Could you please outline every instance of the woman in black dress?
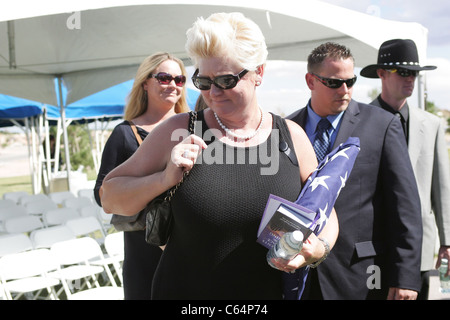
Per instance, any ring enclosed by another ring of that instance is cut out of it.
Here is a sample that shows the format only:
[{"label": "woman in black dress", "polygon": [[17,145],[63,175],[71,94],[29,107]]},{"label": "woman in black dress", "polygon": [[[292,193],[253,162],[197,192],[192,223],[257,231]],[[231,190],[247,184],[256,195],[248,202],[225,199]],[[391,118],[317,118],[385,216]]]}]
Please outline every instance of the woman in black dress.
[{"label": "woman in black dress", "polygon": [[[157,53],[146,58],[139,67],[126,107],[124,117],[125,121],[116,126],[106,144],[103,152],[101,165],[94,190],[96,201],[101,207],[101,188],[104,178],[110,171],[124,162],[136,151],[140,144],[137,137],[130,126],[131,122],[136,126],[138,136],[143,140],[159,124],[175,114],[188,111],[188,107],[186,102],[184,85],[186,78],[186,72],[182,61],[167,53]],[[125,254],[123,266],[123,273],[125,300],[150,299],[153,275],[159,261],[162,251],[159,247],[148,245],[145,241],[145,230],[124,232]]]},{"label": "woman in black dress", "polygon": [[[208,19],[199,18],[187,33],[187,50],[197,69],[192,78],[195,86],[199,89],[208,108],[199,112],[195,135],[187,136],[181,142],[172,135],[182,129],[187,132],[189,118],[187,114],[176,115],[155,129],[131,159],[105,177],[105,209],[127,215],[144,207],[146,203],[181,180],[184,171],[189,169],[190,173],[178,189],[171,202],[174,219],[173,229],[155,274],[151,299],[282,299],[282,271],[289,272],[317,261],[325,255],[325,247],[314,234],[308,238],[300,255],[290,261],[276,261],[277,270],[267,265],[265,248],[256,242],[258,228],[268,198],[271,193],[292,201],[297,199],[302,185],[317,165],[315,153],[304,131],[294,123],[262,110],[257,101],[256,91],[263,78],[267,53],[264,37],[257,25],[239,13],[211,15]],[[338,233],[335,211],[320,235],[333,245]],[[298,165],[279,149],[278,137],[283,137],[297,157]],[[129,199],[133,207],[123,206],[124,199]]]}]

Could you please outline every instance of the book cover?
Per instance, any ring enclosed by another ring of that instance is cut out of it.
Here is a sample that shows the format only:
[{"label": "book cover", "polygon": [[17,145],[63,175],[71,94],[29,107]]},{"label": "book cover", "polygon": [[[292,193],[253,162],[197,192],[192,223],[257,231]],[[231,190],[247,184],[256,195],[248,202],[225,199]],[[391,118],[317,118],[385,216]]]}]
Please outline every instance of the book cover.
[{"label": "book cover", "polygon": [[259,228],[257,242],[269,249],[277,242],[284,233],[298,230],[302,231],[305,240],[310,235],[315,226],[316,218],[317,214],[313,211],[287,200],[270,194]]}]

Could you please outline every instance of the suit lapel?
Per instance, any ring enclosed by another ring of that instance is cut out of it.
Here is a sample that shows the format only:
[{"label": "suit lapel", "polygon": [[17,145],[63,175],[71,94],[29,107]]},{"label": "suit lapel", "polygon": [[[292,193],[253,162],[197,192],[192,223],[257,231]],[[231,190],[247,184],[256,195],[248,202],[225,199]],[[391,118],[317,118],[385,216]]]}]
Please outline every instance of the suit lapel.
[{"label": "suit lapel", "polygon": [[357,125],[360,120],[358,116],[360,112],[358,105],[354,100],[351,100],[349,105],[344,113],[340,126],[340,128],[333,146],[333,149],[340,145],[342,143],[346,142],[347,140],[352,134]]},{"label": "suit lapel", "polygon": [[410,157],[411,162],[414,168],[419,156],[422,145],[424,141],[424,127],[423,120],[420,116],[419,110],[413,107],[409,109],[409,113],[410,117],[409,122],[409,137],[408,150]]},{"label": "suit lapel", "polygon": [[305,108],[300,109],[296,112],[289,116],[288,118],[300,125],[304,130],[306,126],[307,116],[307,107],[303,107]]}]

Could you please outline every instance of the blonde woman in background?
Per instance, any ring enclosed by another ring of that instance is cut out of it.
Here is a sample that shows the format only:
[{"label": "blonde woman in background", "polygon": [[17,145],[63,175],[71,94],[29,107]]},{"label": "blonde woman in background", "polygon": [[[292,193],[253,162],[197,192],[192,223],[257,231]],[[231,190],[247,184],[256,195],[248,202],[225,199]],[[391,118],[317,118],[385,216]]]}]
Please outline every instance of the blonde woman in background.
[{"label": "blonde woman in background", "polygon": [[[125,121],[116,126],[106,144],[103,152],[101,165],[94,190],[96,201],[101,206],[102,185],[104,177],[113,169],[127,160],[139,148],[139,143],[130,125],[133,122],[142,141],[157,126],[165,120],[176,114],[188,111],[185,89],[186,71],[182,61],[168,53],[157,53],[146,58],[138,69],[125,111],[124,117]],[[153,275],[159,261],[162,251],[159,247],[148,245],[145,241],[145,230],[124,232],[125,256],[123,267],[124,292],[126,300],[150,299]],[[114,216],[112,221],[114,225]]]}]

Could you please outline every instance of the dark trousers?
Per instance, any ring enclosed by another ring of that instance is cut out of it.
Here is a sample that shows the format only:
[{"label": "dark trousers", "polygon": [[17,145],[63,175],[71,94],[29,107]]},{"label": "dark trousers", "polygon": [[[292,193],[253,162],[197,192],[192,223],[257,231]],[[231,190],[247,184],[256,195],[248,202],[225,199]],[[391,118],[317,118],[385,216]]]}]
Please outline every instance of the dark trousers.
[{"label": "dark trousers", "polygon": [[125,254],[123,265],[123,282],[125,300],[150,300],[153,277],[163,251],[158,247],[149,245],[145,240],[145,231],[133,231],[131,232],[124,232]]},{"label": "dark trousers", "polygon": [[430,276],[432,272],[432,271],[428,270],[430,271],[425,271],[421,272],[422,285],[421,288],[420,292],[419,292],[417,300],[428,300],[429,294],[430,280]]}]

